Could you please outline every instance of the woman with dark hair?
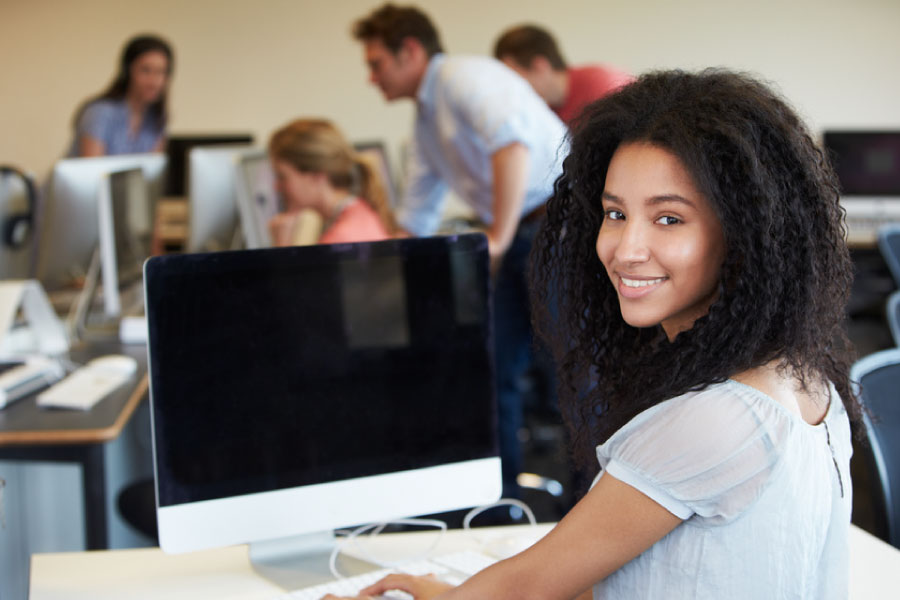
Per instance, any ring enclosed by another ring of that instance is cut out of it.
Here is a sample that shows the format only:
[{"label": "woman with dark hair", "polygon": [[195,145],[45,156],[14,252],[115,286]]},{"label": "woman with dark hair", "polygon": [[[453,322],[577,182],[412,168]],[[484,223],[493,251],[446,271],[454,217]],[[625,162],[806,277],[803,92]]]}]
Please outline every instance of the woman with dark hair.
[{"label": "woman with dark hair", "polygon": [[323,224],[318,243],[341,243],[384,240],[396,233],[396,226],[383,182],[375,165],[355,151],[337,127],[329,121],[321,119],[298,119],[284,126],[272,134],[269,143],[269,155],[275,176],[275,185],[287,209],[270,220],[269,227],[276,246],[293,245],[301,211],[312,210],[320,216]]},{"label": "woman with dark hair", "polygon": [[157,36],[143,35],[131,39],[123,49],[116,77],[107,89],[96,97],[85,102],[76,113],[74,120],[75,137],[68,156],[94,156],[162,151],[167,120],[167,91],[173,68],[173,53],[168,43]]},{"label": "woman with dark hair", "polygon": [[850,420],[859,423],[860,407],[850,390],[844,310],[851,281],[851,264],[843,236],[835,175],[795,113],[774,93],[753,79],[724,71],[676,72],[652,73],[584,110],[573,131],[570,151],[532,254],[532,294],[539,334],[551,344],[558,365],[560,406],[573,436],[576,459],[602,468],[589,492],[545,538],[526,551],[485,570],[455,589],[431,579],[393,576],[362,592],[370,596],[395,587],[420,598],[583,598],[846,598],[848,591],[848,541],[850,518]]}]

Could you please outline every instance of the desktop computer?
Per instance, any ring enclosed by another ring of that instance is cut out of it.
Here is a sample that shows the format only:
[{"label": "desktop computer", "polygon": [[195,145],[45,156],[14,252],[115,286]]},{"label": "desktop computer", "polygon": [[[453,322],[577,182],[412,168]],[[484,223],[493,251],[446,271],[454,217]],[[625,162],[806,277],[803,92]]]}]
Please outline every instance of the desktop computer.
[{"label": "desktop computer", "polygon": [[274,189],[274,175],[266,152],[262,148],[245,152],[236,165],[237,191],[236,197],[245,247],[251,249],[272,247],[273,243],[268,224],[273,217],[284,209]]},{"label": "desktop computer", "polygon": [[184,197],[187,193],[190,177],[189,154],[192,149],[199,146],[248,145],[253,143],[253,135],[244,133],[213,133],[209,134],[175,134],[167,136],[166,145],[166,153],[168,164],[167,175],[165,183],[164,193],[165,197]]},{"label": "desktop computer", "polygon": [[[152,231],[142,229],[140,223],[135,223],[132,207],[144,205],[147,190],[142,171],[138,168],[109,173],[101,186],[98,200],[100,268],[105,315],[110,318],[119,318],[123,311],[122,295],[130,287],[140,287],[142,276],[142,263],[150,254]],[[129,312],[138,308],[143,299],[141,293],[131,302],[126,301],[125,311]]]},{"label": "desktop computer", "polygon": [[854,245],[872,245],[876,242],[879,228],[888,224],[900,223],[900,131],[871,130],[867,131],[824,131],[823,144],[841,184],[841,203],[846,212],[846,224],[849,242]]},{"label": "desktop computer", "polygon": [[146,233],[152,230],[154,207],[161,192],[165,173],[166,159],[163,154],[138,154],[100,157],[63,159],[57,162],[52,172],[49,190],[38,218],[38,249],[36,277],[48,292],[80,286],[88,270],[99,239],[98,199],[107,174],[118,170],[138,168],[142,171],[147,192],[140,201],[142,205],[129,206],[129,219],[136,231]]},{"label": "desktop computer", "polygon": [[237,203],[238,188],[237,167],[242,156],[256,151],[248,146],[198,146],[189,151],[189,234],[186,248],[188,252],[209,252],[241,248],[243,242]]},{"label": "desktop computer", "polygon": [[481,233],[456,236],[154,257],[145,264],[145,280],[154,461],[159,541],[163,551],[174,553],[249,542],[256,568],[288,588],[329,580],[328,558],[335,528],[476,506],[498,500],[501,489],[494,386],[487,240]]}]

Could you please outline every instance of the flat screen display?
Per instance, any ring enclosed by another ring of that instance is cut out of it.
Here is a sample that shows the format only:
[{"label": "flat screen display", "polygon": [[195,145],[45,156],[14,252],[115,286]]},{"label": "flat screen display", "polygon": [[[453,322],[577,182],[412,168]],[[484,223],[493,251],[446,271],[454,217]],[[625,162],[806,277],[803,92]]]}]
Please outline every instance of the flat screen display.
[{"label": "flat screen display", "polygon": [[483,234],[158,257],[145,265],[153,419],[159,505],[165,506],[308,485],[497,456],[487,243]]},{"label": "flat screen display", "polygon": [[826,131],[823,136],[824,144],[840,181],[843,195],[882,196],[900,196],[900,131]]}]

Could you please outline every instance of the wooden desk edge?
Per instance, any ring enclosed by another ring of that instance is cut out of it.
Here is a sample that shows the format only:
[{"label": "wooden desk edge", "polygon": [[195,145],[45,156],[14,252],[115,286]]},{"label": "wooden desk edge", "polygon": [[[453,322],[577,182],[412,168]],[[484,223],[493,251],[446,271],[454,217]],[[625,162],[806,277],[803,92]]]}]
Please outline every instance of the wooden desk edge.
[{"label": "wooden desk edge", "polygon": [[114,422],[109,427],[94,429],[72,430],[44,430],[38,431],[4,432],[0,433],[0,444],[8,446],[17,445],[25,445],[44,444],[48,445],[101,443],[113,440],[119,435],[136,408],[149,386],[148,374],[146,372],[139,381]]}]

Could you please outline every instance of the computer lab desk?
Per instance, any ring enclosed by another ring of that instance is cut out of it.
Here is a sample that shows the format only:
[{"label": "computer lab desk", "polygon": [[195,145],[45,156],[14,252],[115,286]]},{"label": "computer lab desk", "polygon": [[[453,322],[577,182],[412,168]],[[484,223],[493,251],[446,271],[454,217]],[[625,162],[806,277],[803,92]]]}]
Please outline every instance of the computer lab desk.
[{"label": "computer lab desk", "polygon": [[[266,600],[284,593],[280,588],[259,576],[249,564],[247,546],[242,545],[178,555],[167,555],[157,548],[73,553],[36,554],[32,556],[30,575],[30,600],[98,600],[126,598],[133,599],[197,599]],[[896,598],[900,587],[900,551],[851,525],[850,546],[850,598],[854,600]],[[446,533],[432,550],[433,555],[480,548],[478,536],[484,537],[542,535],[552,528],[553,524],[542,524],[532,531],[528,525],[477,529],[472,531],[452,530]],[[432,532],[385,534],[377,537],[368,550],[383,560],[401,560],[425,551],[437,534]]]},{"label": "computer lab desk", "polygon": [[107,523],[104,444],[117,438],[140,402],[146,396],[148,387],[146,345],[124,345],[117,342],[90,343],[73,349],[69,353],[70,360],[82,364],[95,357],[107,354],[127,354],[138,360],[138,368],[129,385],[122,387],[88,411],[42,409],[36,406],[36,395],[17,401],[0,411],[0,460],[72,462],[81,464],[85,513],[85,539],[88,550],[97,550],[109,547]]}]

